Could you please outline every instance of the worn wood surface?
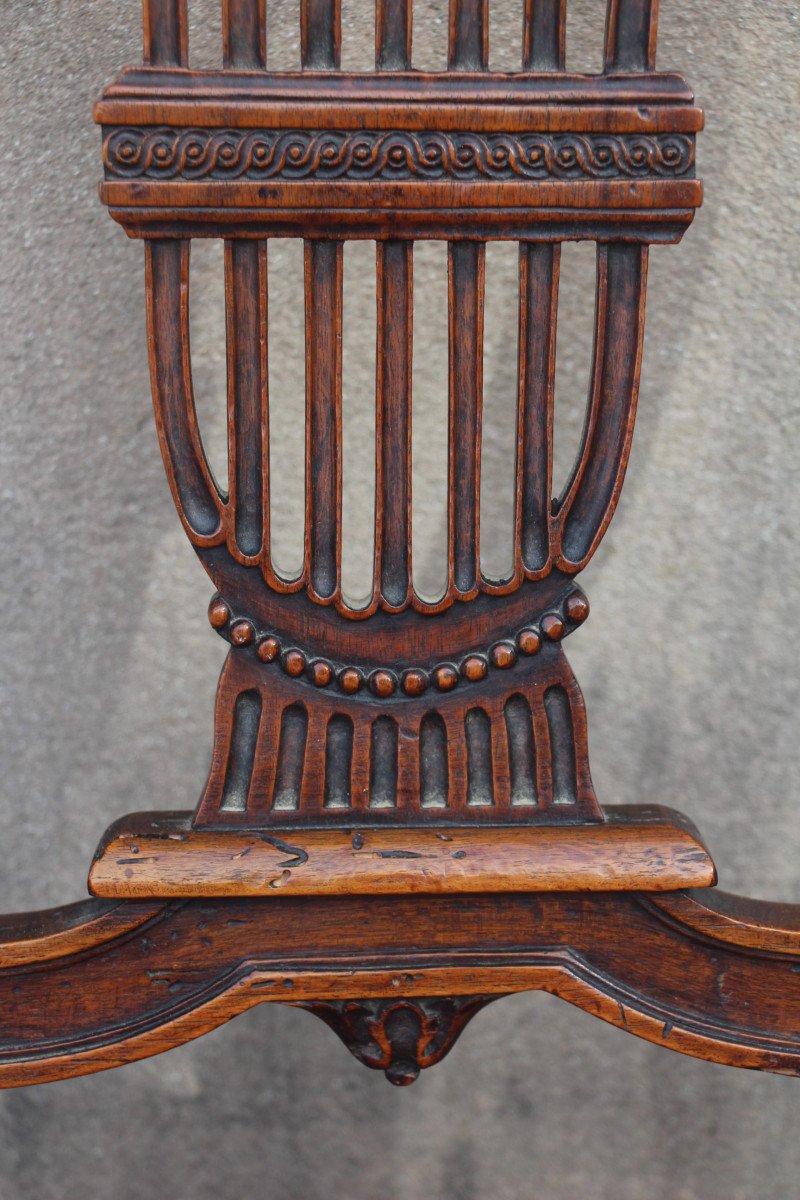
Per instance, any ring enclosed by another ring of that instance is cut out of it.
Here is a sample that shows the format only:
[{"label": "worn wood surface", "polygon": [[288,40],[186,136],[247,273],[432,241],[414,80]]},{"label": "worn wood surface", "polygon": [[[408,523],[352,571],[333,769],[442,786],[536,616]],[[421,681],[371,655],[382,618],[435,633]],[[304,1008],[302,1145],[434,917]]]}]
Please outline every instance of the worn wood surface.
[{"label": "worn wood surface", "polygon": [[[763,926],[759,904],[707,890],[679,894],[682,913],[674,912],[676,895],[626,893],[416,897],[398,896],[250,899],[172,901],[156,909],[130,902],[130,928],[97,944],[43,963],[20,965],[15,950],[26,931],[0,944],[0,1080],[10,1087],[103,1069],[159,1052],[199,1035],[259,1002],[280,1002],[309,1008],[332,1024],[362,1062],[385,1070],[400,1084],[445,1053],[470,1016],[490,998],[527,990],[543,989],[659,1046],[719,1062],[790,1074],[800,1072],[800,932],[787,926],[777,949],[772,924]],[[29,916],[38,937],[50,925],[71,919],[56,913]],[[723,918],[712,932],[707,923],[718,907]],[[741,945],[740,927],[750,929],[751,944]]]},{"label": "worn wood surface", "polygon": [[713,861],[688,820],[668,808],[629,806],[605,811],[606,823],[555,826],[390,828],[339,830],[298,828],[283,838],[258,831],[194,829],[190,813],[137,813],[114,824],[102,841],[89,875],[89,891],[98,897],[132,899],[187,896],[264,896],[278,899],[285,895],[408,894],[557,891],[664,890],[709,886],[717,882]]},{"label": "worn wood surface", "polygon": [[[450,0],[447,72],[414,73],[412,0],[376,0],[375,72],[342,73],[340,0],[300,0],[301,72],[267,72],[265,0],[223,0],[222,70],[192,68],[186,0],[144,0],[144,65],[126,69],[94,109],[103,137],[102,200],[131,236],[144,239],[150,365],[158,437],[181,524],[216,587],[208,619],[231,648],[219,685],[210,778],[195,814],[139,814],[111,828],[91,872],[95,901],[0,921],[0,1081],[13,1086],[109,1067],[174,1046],[265,1000],[303,1006],[328,1023],[361,1061],[403,1085],[444,1056],[468,1021],[494,998],[543,988],[657,1044],[721,1062],[795,1074],[800,1070],[800,917],[794,909],[685,888],[714,883],[714,866],[693,828],[665,810],[602,811],[591,785],[584,700],[559,643],[587,620],[589,601],[573,580],[596,551],[618,504],[632,442],[643,347],[648,244],[679,241],[703,196],[695,170],[695,140],[703,119],[683,78],[655,71],[657,0],[608,0],[601,75],[568,73],[565,0],[525,0],[518,73],[489,71],[489,0]],[[446,587],[433,599],[418,592],[412,559],[413,241],[438,237],[448,244],[449,407]],[[372,592],[360,606],[342,590],[343,240],[377,240],[376,529]],[[267,237],[304,238],[306,369],[305,537],[302,570],[288,579],[273,565],[271,544],[270,409]],[[485,243],[496,238],[519,240],[518,395],[513,564],[506,578],[489,577],[481,559],[482,357]],[[582,237],[598,242],[593,359],[583,438],[563,493],[552,496],[560,241]],[[189,327],[192,237],[224,238],[229,490],[219,488],[207,460],[194,408]]]},{"label": "worn wood surface", "polygon": [[[103,199],[131,233],[145,236],[151,374],[159,438],[172,493],[186,533],[218,590],[208,612],[213,626],[233,647],[218,692],[213,763],[196,824],[273,826],[452,822],[558,824],[603,820],[590,778],[583,698],[558,644],[586,620],[589,604],[572,580],[596,551],[617,506],[631,448],[643,346],[648,242],[678,239],[702,197],[695,171],[695,138],[703,119],[683,78],[654,71],[656,5],[636,0],[609,3],[602,75],[570,75],[564,54],[565,4],[525,5],[518,73],[489,71],[490,6],[483,0],[451,0],[447,72],[427,75],[411,71],[413,6],[408,0],[379,0],[374,73],[340,70],[341,14],[337,0],[305,0],[301,7],[301,72],[266,71],[263,4],[229,0],[223,11],[224,68],[194,71],[183,42],[184,0],[148,7],[146,66],[126,69],[95,107],[103,133]],[[412,473],[413,241],[422,236],[448,240],[449,408],[446,584],[440,596],[421,595],[414,578]],[[342,587],[342,401],[343,241],[353,236],[377,239],[376,512],[372,593],[359,604]],[[282,496],[269,482],[270,395],[267,353],[268,236],[305,238],[306,427],[304,556],[297,576],[281,576],[272,559],[270,515]],[[519,239],[518,402],[513,567],[504,578],[491,577],[483,566],[480,531],[485,245],[497,236]],[[551,495],[560,241],[574,236],[598,240],[594,353],[584,435],[565,489]],[[192,236],[225,238],[230,487],[219,489],[209,467],[195,417],[189,339]]]}]

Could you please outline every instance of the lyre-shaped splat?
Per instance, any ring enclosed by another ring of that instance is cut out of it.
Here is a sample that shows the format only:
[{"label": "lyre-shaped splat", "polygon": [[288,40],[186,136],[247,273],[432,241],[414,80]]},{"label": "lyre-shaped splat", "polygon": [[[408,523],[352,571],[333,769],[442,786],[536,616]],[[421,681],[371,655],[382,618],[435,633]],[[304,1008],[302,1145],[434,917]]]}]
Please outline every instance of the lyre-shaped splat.
[{"label": "lyre-shaped splat", "polygon": [[[241,2],[224,6],[225,71],[213,80],[183,75],[185,14],[179,2],[148,3],[146,72],[129,71],[107,91],[96,112],[104,127],[105,199],[131,235],[145,238],[153,389],[165,464],[184,527],[219,591],[209,610],[213,626],[233,645],[219,690],[214,763],[195,821],[197,827],[462,823],[565,824],[603,820],[590,780],[583,701],[559,644],[588,615],[588,602],[572,581],[597,548],[618,501],[631,444],[642,351],[648,242],[678,240],[701,196],[694,174],[694,135],[702,120],[682,79],[654,74],[655,5],[610,3],[604,75],[578,78],[565,73],[563,3],[530,3],[525,10],[521,74],[498,76],[488,71],[488,6],[481,0],[452,0],[447,73],[426,77],[410,72],[410,3],[378,4],[375,75],[340,73],[340,12],[332,0],[302,5],[302,73],[267,74],[261,9]],[[420,236],[447,239],[449,294],[448,546],[445,593],[431,601],[415,589],[412,555],[411,428],[413,245]],[[305,538],[302,571],[283,578],[273,566],[270,538],[269,434],[267,237],[305,236],[306,383]],[[342,591],[342,281],[344,241],[374,236],[377,256],[376,525],[372,597],[356,609]],[[485,245],[493,237],[519,241],[518,422],[513,569],[506,579],[486,577],[481,564],[480,523]],[[560,242],[577,236],[598,241],[594,360],[583,442],[563,496],[552,497],[552,446]],[[225,237],[230,491],[220,495],[205,461],[194,415],[188,335],[190,237]]]},{"label": "lyre-shaped splat", "polygon": [[[447,71],[429,75],[412,70],[411,0],[376,0],[376,71],[342,73],[339,0],[301,0],[301,72],[267,72],[265,0],[223,0],[223,70],[202,73],[189,68],[187,0],[144,0],[145,66],[126,69],[97,104],[103,131],[103,200],[131,237],[144,239],[151,376],[159,436],[172,494],[185,530],[216,588],[209,621],[231,646],[219,685],[212,769],[196,813],[136,814],[111,827],[92,866],[90,903],[6,922],[0,932],[0,1078],[13,1085],[99,1069],[176,1044],[263,1000],[296,1004],[323,1016],[361,1060],[403,1084],[444,1055],[469,1019],[493,997],[542,987],[660,1044],[727,1063],[798,1072],[798,915],[792,909],[703,893],[716,880],[713,863],[689,821],[657,806],[601,810],[590,780],[584,703],[560,643],[588,617],[588,601],[574,579],[597,549],[618,503],[631,445],[642,356],[648,245],[679,241],[702,198],[693,158],[702,117],[683,78],[655,71],[656,0],[608,0],[603,73],[569,75],[565,55],[565,0],[525,0],[519,71],[502,75],[488,70],[489,0],[451,0]],[[434,238],[448,243],[448,537],[445,593],[434,601],[418,594],[412,558],[412,421],[425,396],[412,396],[414,242]],[[372,595],[357,609],[342,590],[342,283],[344,243],[354,238],[376,241],[376,521]],[[297,578],[284,578],[272,563],[268,325],[268,238],[304,239],[306,386],[304,560]],[[480,517],[485,247],[493,238],[519,243],[519,294],[513,569],[503,579],[482,568]],[[553,497],[552,455],[560,243],[577,238],[598,244],[593,360],[583,439],[563,494]],[[192,238],[225,240],[229,491],[219,489],[206,460],[193,403],[189,333]]]}]

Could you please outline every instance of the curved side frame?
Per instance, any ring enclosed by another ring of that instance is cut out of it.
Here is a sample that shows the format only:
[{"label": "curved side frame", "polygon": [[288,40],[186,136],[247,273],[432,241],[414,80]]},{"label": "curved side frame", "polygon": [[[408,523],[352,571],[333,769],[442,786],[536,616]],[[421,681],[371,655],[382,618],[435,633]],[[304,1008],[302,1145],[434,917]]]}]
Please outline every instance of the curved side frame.
[{"label": "curved side frame", "polygon": [[362,1062],[385,1070],[394,1083],[406,1083],[446,1054],[470,1017],[493,998],[521,991],[546,990],[623,1029],[667,1048],[711,1061],[793,1075],[800,1074],[800,908],[756,902],[705,890],[661,895],[634,893],[491,896],[426,898],[424,906],[407,896],[232,900],[113,905],[95,901],[3,921],[0,948],[0,1083],[8,1087],[32,1084],[109,1068],[165,1050],[198,1036],[260,1002],[279,1002],[307,1008],[330,1024]]}]

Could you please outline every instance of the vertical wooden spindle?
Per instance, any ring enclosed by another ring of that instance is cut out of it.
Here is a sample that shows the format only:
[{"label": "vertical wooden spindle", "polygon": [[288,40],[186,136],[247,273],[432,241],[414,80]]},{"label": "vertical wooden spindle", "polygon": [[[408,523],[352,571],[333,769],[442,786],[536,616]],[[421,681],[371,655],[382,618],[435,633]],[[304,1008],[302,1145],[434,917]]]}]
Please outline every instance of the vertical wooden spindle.
[{"label": "vertical wooden spindle", "polygon": [[524,0],[523,37],[523,71],[544,72],[563,71],[565,67],[566,23],[566,0]]},{"label": "vertical wooden spindle", "polygon": [[[230,504],[234,514],[234,529],[228,532],[241,554],[253,557],[269,547],[268,478],[267,282],[267,241],[229,240],[225,248],[228,397],[228,424]],[[226,67],[266,67],[266,0],[222,0],[223,58]]]},{"label": "vertical wooden spindle", "polygon": [[449,539],[450,585],[463,595],[474,594],[477,586],[480,559],[479,536],[479,514],[485,260],[485,245],[474,242],[455,242],[449,244],[448,267],[449,319]]},{"label": "vertical wooden spindle", "polygon": [[485,70],[488,66],[488,0],[450,0],[449,15],[448,68],[452,70],[475,71]]},{"label": "vertical wooden spindle", "polygon": [[[411,375],[413,318],[412,243],[395,240],[377,244],[377,367],[376,390],[376,570],[375,589],[391,608],[404,605],[409,591],[411,564]],[[411,0],[376,0],[376,67],[378,71],[411,69]]]},{"label": "vertical wooden spindle", "polygon": [[[329,240],[307,240],[305,244],[306,366],[306,475],[305,570],[312,590],[319,598],[332,599],[338,592],[341,570],[342,436],[342,286],[343,264],[342,243]],[[341,62],[341,0],[301,0],[301,60],[303,69],[337,70]]]},{"label": "vertical wooden spindle", "polygon": [[412,7],[411,0],[376,0],[376,67],[378,71],[395,70],[409,70],[411,66],[412,26]]},{"label": "vertical wooden spindle", "polygon": [[222,0],[223,63],[225,67],[232,67],[256,69],[266,67],[266,0]]},{"label": "vertical wooden spindle", "polygon": [[658,0],[608,0],[605,45],[605,72],[629,72],[655,70],[658,9]]},{"label": "vertical wooden spindle", "polygon": [[301,58],[303,69],[314,70],[330,70],[339,69],[341,60],[341,0],[301,0]]},{"label": "vertical wooden spindle", "polygon": [[411,383],[413,306],[412,291],[412,245],[401,241],[388,241],[377,246],[377,295],[378,301],[376,407],[376,586],[387,605],[401,607],[408,597],[411,563]]},{"label": "vertical wooden spindle", "polygon": [[188,63],[188,29],[187,0],[143,0],[144,54],[145,65],[186,67]]},{"label": "vertical wooden spindle", "polygon": [[547,566],[549,559],[549,532],[552,477],[552,455],[557,303],[560,256],[560,247],[551,243],[521,243],[520,248],[520,286],[518,427],[516,540],[518,559],[526,572],[539,572]]},{"label": "vertical wooden spindle", "polygon": [[[462,594],[475,593],[479,572],[479,490],[482,387],[485,245],[477,242],[452,242],[448,251],[449,336],[449,586]],[[450,0],[448,66],[452,70],[485,70],[488,65],[488,0]]]},{"label": "vertical wooden spindle", "polygon": [[314,594],[323,599],[333,598],[338,590],[341,569],[342,421],[342,243],[326,240],[305,242],[306,337],[306,571]]},{"label": "vertical wooden spindle", "polygon": [[598,245],[597,288],[593,371],[588,406],[581,447],[558,512],[560,564],[573,571],[583,568],[598,545],[612,517],[622,487],[633,435],[643,345],[648,247],[614,241],[608,245]]},{"label": "vertical wooden spindle", "polygon": [[268,549],[268,471],[269,455],[268,432],[267,323],[267,242],[241,239],[228,241],[225,247],[225,278],[228,390],[229,501],[234,517],[234,529],[229,532],[240,552],[248,556],[258,556],[263,546]]},{"label": "vertical wooden spindle", "polygon": [[164,238],[145,241],[145,263],[148,341],[150,349],[150,371],[159,440],[176,506],[191,539],[213,537],[220,525],[221,500],[206,460],[199,432],[193,396],[189,349],[189,240]]}]

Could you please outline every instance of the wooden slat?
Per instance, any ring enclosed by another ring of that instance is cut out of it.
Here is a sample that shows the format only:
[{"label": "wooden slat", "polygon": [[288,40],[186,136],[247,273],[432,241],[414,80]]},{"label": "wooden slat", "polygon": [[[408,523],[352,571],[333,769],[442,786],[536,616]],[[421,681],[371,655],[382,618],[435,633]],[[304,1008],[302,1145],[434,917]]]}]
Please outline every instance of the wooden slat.
[{"label": "wooden slat", "polygon": [[644,333],[647,248],[618,242],[598,247],[597,291],[594,358],[587,418],[579,454],[559,509],[559,562],[574,570],[585,565],[599,543],[612,516],[621,491],[633,436]]},{"label": "wooden slat", "polygon": [[341,60],[341,0],[301,0],[301,60],[304,69],[315,70],[328,70],[339,69]]},{"label": "wooden slat", "polygon": [[[628,806],[623,810],[609,810],[607,822],[558,826],[521,826],[501,829],[450,824],[444,837],[441,828],[382,828],[342,829],[291,829],[291,833],[272,838],[251,830],[197,830],[190,827],[187,813],[142,813],[123,818],[108,830],[94,859],[89,880],[92,895],[110,898],[253,896],[278,899],[290,896],[472,892],[666,890],[712,886],[716,879],[714,865],[698,834],[677,814],[666,808]],[[465,806],[466,771],[451,802],[453,808]],[[131,855],[132,841],[140,853]]]},{"label": "wooden slat", "polygon": [[525,0],[524,14],[522,66],[524,71],[541,72],[563,71],[565,67],[566,25],[566,0]]},{"label": "wooden slat", "polygon": [[397,70],[409,70],[411,66],[412,28],[412,0],[376,0],[376,67],[378,71]]},{"label": "wooden slat", "polygon": [[269,448],[268,439],[267,321],[267,241],[236,240],[226,242],[225,252],[228,395],[229,485],[234,525],[228,536],[236,541],[231,549],[247,556],[257,556],[268,543]]},{"label": "wooden slat", "polygon": [[144,54],[144,63],[153,66],[188,66],[188,29],[187,0],[143,0]]},{"label": "wooden slat", "polygon": [[605,47],[605,72],[635,72],[655,69],[658,10],[658,0],[608,0]]},{"label": "wooden slat", "polygon": [[485,244],[476,242],[459,242],[449,244],[448,267],[449,309],[449,570],[450,586],[463,596],[474,594],[477,587],[480,560],[479,537],[479,511],[485,261]]},{"label": "wooden slat", "polygon": [[180,240],[164,239],[146,242],[145,250],[147,315],[151,378],[158,435],[176,507],[194,544],[209,544],[209,539],[215,539],[220,525],[221,501],[203,451],[197,421],[192,388],[189,352],[189,242]]},{"label": "wooden slat", "polygon": [[[413,309],[412,288],[412,244],[390,240],[377,245],[377,347],[376,408],[376,511],[375,590],[390,607],[400,607],[408,597],[411,565],[411,377]],[[376,0],[376,67],[378,71],[411,69],[412,0]]]},{"label": "wooden slat", "polygon": [[266,0],[222,0],[223,63],[225,67],[258,68],[266,68]]},{"label": "wooden slat", "polygon": [[342,243],[325,240],[305,242],[306,343],[306,574],[313,592],[319,599],[332,599],[338,592],[341,568],[342,428]]},{"label": "wooden slat", "polygon": [[411,377],[413,321],[412,274],[412,244],[400,241],[390,241],[377,244],[377,306],[376,451],[376,589],[390,607],[400,607],[408,597],[411,566]]},{"label": "wooden slat", "polygon": [[448,68],[452,70],[485,70],[488,66],[488,0],[450,0],[449,15]]},{"label": "wooden slat", "polygon": [[[326,240],[305,243],[306,327],[306,573],[312,593],[319,598],[333,598],[338,592],[341,568],[342,384],[341,376],[342,280],[342,244]],[[341,66],[341,0],[301,0],[301,62],[304,70],[335,70]]]},{"label": "wooden slat", "polygon": [[540,572],[547,567],[549,560],[549,532],[552,482],[552,456],[557,304],[560,255],[560,246],[546,243],[523,243],[520,247],[520,294],[517,480],[515,525],[518,564],[528,573]]}]

